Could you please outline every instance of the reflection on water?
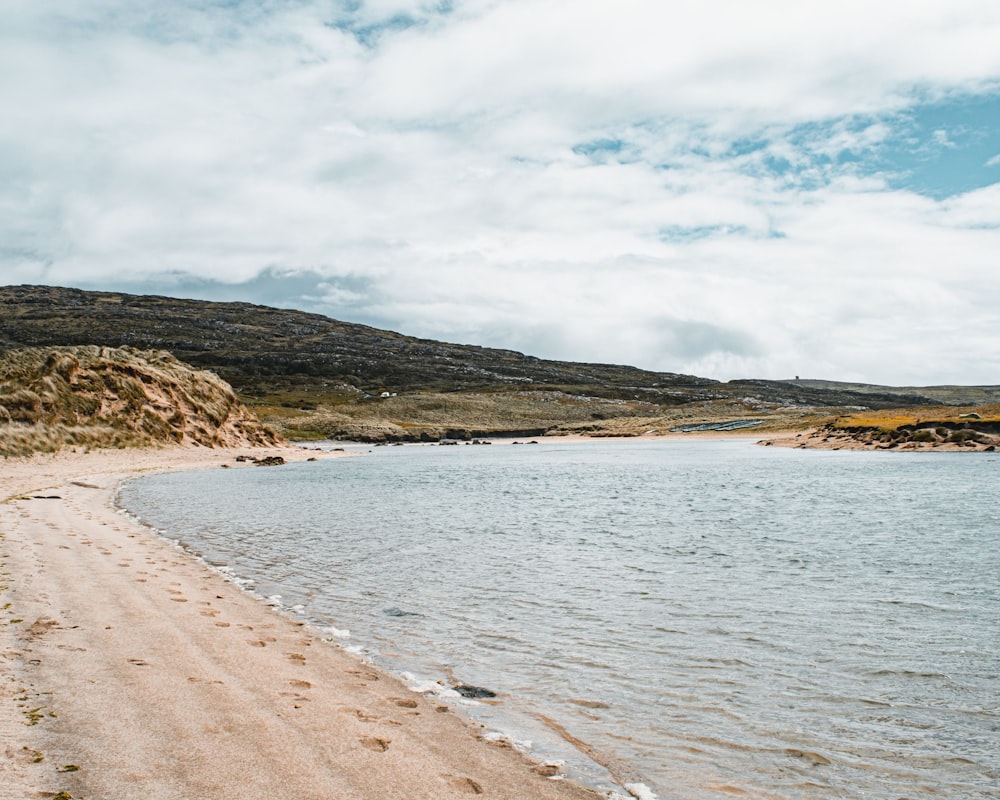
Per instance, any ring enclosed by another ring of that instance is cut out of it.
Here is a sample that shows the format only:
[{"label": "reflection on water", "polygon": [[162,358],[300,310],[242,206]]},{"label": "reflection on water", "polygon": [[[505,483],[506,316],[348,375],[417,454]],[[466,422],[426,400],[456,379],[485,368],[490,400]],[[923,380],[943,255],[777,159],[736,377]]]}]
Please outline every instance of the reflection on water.
[{"label": "reflection on water", "polygon": [[737,792],[768,798],[917,797],[986,798],[1000,786],[1000,516],[996,504],[1000,459],[988,455],[820,452],[759,448],[745,442],[641,442],[519,447],[379,448],[368,456],[269,469],[155,476],[131,483],[121,492],[124,505],[214,563],[224,564],[317,623],[345,629],[389,668],[491,689],[502,697],[501,707],[481,709],[490,724],[510,727],[547,753],[542,716],[584,742],[623,779],[642,779],[664,798],[714,798]]}]

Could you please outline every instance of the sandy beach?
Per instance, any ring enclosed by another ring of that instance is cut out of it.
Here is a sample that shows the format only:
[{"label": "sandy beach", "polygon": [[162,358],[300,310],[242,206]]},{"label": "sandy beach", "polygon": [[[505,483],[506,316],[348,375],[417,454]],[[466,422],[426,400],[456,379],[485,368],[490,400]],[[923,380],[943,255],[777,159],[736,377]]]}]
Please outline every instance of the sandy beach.
[{"label": "sandy beach", "polygon": [[319,455],[303,449],[233,450],[180,449],[75,453],[0,462],[0,738],[0,798],[188,800],[219,797],[270,800],[425,798],[595,798],[595,793],[552,775],[555,769],[533,764],[508,744],[487,742],[477,725],[323,639],[322,633],[270,608],[155,533],[136,524],[112,507],[113,493],[122,480],[144,472],[233,466],[240,451],[299,460]]}]

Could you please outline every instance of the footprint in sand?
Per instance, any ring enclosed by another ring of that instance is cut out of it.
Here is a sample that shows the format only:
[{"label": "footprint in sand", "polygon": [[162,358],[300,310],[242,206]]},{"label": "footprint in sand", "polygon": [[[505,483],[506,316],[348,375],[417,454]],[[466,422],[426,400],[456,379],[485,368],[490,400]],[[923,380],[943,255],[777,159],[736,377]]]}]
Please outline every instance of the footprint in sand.
[{"label": "footprint in sand", "polygon": [[466,777],[455,777],[448,781],[452,787],[458,790],[466,793],[479,795],[484,793],[482,786],[473,779]]},{"label": "footprint in sand", "polygon": [[288,653],[287,656],[292,662],[302,665],[306,662],[306,657],[298,653]]},{"label": "footprint in sand", "polygon": [[224,628],[230,627],[230,623],[226,622],[214,622],[215,626],[219,627]]},{"label": "footprint in sand", "polygon": [[308,681],[296,679],[288,680],[289,685],[293,687],[303,689],[307,689],[312,688],[312,684]]},{"label": "footprint in sand", "polygon": [[277,693],[282,697],[291,697],[294,701],[293,707],[297,709],[302,708],[302,704],[310,702],[310,698],[304,696],[300,694],[292,692],[283,692],[285,691]]},{"label": "footprint in sand", "polygon": [[411,698],[389,698],[396,706],[409,709],[416,709],[418,706],[418,701]]},{"label": "footprint in sand", "polygon": [[375,752],[384,752],[388,750],[391,743],[391,740],[375,737],[363,737],[359,740],[361,745]]}]

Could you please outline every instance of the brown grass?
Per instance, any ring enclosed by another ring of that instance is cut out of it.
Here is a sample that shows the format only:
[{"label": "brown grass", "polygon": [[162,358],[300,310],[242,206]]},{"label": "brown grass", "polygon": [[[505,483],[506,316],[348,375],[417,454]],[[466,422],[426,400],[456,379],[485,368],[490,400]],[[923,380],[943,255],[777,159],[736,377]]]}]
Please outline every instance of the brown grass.
[{"label": "brown grass", "polygon": [[273,444],[277,437],[244,408],[229,385],[210,372],[191,369],[166,352],[87,346],[62,348],[29,348],[0,353],[0,453],[6,457],[27,455],[33,452],[55,452],[66,447],[114,448],[171,444],[194,444],[204,446]]},{"label": "brown grass", "polygon": [[677,426],[729,420],[763,419],[764,423],[750,430],[755,432],[805,428],[830,422],[835,414],[810,408],[796,409],[758,402],[719,400],[666,407],[638,400],[619,400],[578,395],[555,391],[525,391],[480,393],[412,393],[386,398],[313,398],[309,408],[293,408],[288,405],[263,405],[254,407],[263,420],[292,440],[329,439],[376,441],[436,440],[447,436],[478,436],[521,435],[531,432],[602,437],[637,436],[652,432],[667,433]]},{"label": "brown grass", "polygon": [[993,423],[1000,422],[1000,405],[954,407],[950,406],[909,408],[889,410],[858,412],[838,417],[832,424],[835,429],[868,428],[889,432],[908,426],[928,427],[938,423],[945,424],[972,424],[976,422]]}]

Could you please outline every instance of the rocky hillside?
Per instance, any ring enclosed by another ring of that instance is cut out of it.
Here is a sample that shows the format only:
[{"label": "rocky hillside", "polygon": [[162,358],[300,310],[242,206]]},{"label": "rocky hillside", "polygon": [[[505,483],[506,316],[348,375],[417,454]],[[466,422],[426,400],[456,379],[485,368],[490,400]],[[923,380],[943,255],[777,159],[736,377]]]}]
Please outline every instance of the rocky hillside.
[{"label": "rocky hillside", "polygon": [[89,346],[12,349],[0,354],[0,455],[17,456],[39,451],[52,452],[69,446],[113,447],[185,444],[213,447],[275,444],[278,438],[244,407],[228,384],[211,372],[192,369],[166,352]]},{"label": "rocky hillside", "polygon": [[876,394],[881,395],[894,394],[906,396],[919,395],[942,405],[964,406],[1000,404],[1000,386],[996,385],[967,386],[957,385],[944,385],[913,387],[892,387],[858,383],[851,383],[821,380],[804,380],[796,380],[797,385],[807,388],[838,392],[847,391],[862,394]]},{"label": "rocky hillside", "polygon": [[778,381],[734,381],[727,383],[686,375],[648,371],[629,366],[549,361],[511,351],[425,340],[308,313],[239,303],[222,303],[39,286],[0,286],[0,347],[94,344],[168,350],[187,363],[213,370],[233,385],[242,398],[257,402],[306,408],[318,402],[338,403],[337,393],[349,400],[386,393],[519,392],[560,392],[566,395],[643,402],[666,408],[694,402],[738,401],[750,395],[761,402],[794,406],[858,406],[881,408],[930,402],[917,394],[864,393]]}]

